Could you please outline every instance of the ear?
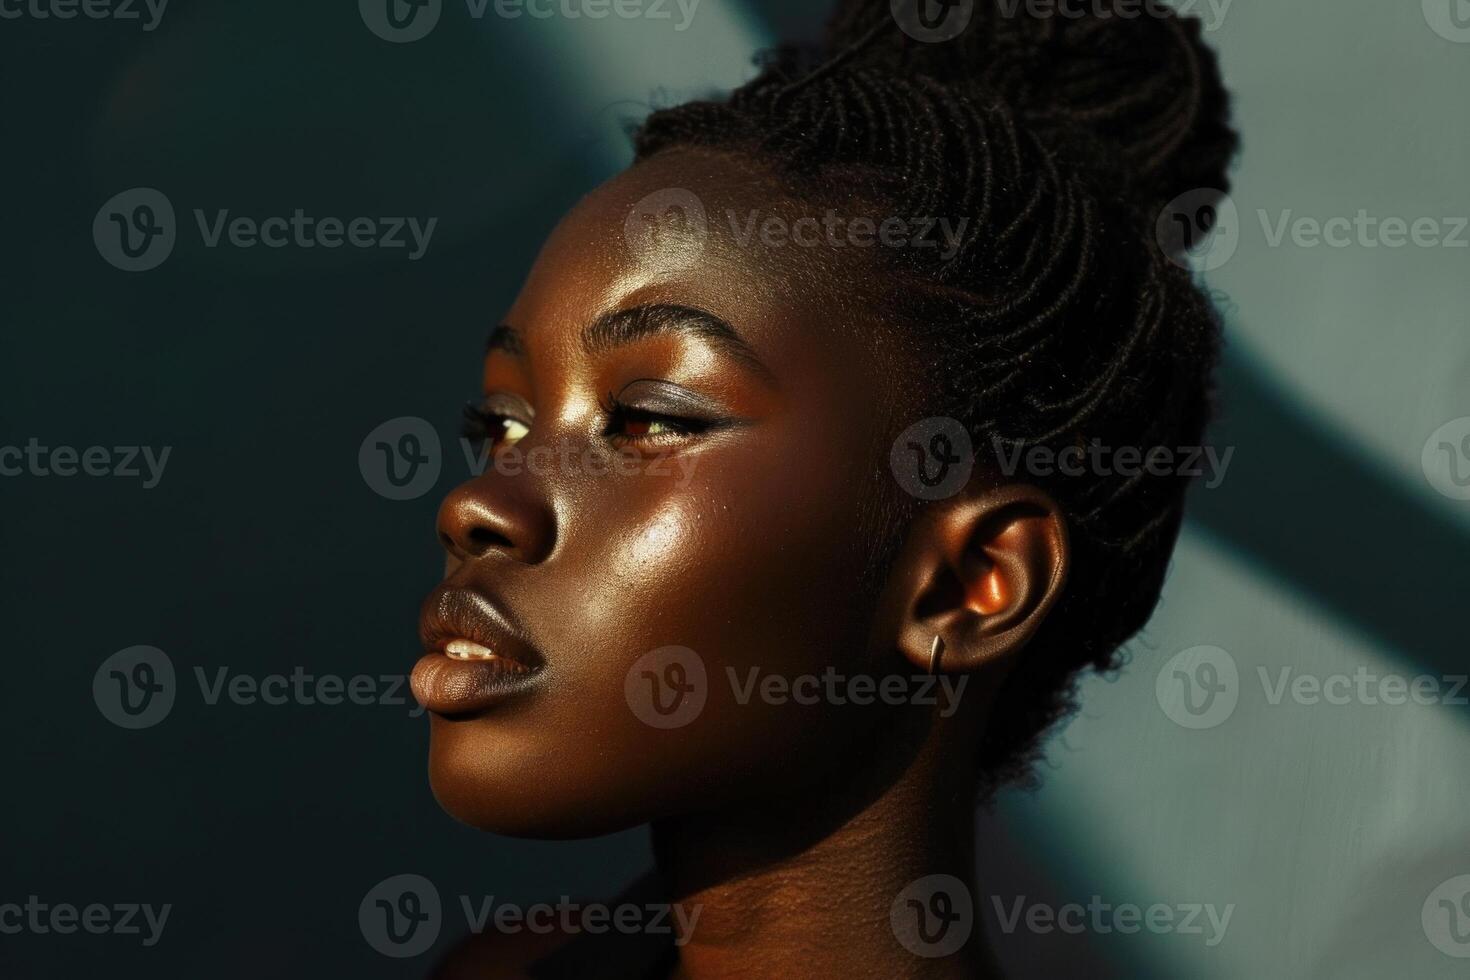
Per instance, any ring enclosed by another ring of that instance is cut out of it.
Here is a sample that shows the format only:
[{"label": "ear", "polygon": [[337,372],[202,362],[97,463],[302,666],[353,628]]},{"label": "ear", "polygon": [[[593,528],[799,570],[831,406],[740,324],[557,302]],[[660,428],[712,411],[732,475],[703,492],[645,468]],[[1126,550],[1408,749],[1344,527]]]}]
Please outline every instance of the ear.
[{"label": "ear", "polygon": [[1056,503],[1043,491],[1025,484],[1009,485],[932,504],[915,522],[889,578],[898,617],[897,648],[919,670],[939,672],[967,672],[1007,661],[1027,644],[1061,594],[1069,566],[1070,554],[1065,522]]}]

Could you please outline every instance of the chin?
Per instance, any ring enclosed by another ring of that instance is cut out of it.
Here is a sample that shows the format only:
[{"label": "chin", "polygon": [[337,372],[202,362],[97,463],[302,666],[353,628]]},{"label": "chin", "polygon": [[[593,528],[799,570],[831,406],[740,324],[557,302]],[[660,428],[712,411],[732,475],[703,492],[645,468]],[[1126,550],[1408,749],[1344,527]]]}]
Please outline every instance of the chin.
[{"label": "chin", "polygon": [[[649,797],[629,787],[605,786],[603,780],[587,779],[588,754],[584,746],[573,751],[582,758],[568,765],[557,761],[563,750],[548,745],[541,751],[512,752],[479,721],[433,718],[428,770],[431,789],[441,808],[456,820],[482,831],[518,838],[553,840],[590,838],[610,834],[643,824],[653,817],[648,807]],[[602,759],[604,780],[618,766]]]}]

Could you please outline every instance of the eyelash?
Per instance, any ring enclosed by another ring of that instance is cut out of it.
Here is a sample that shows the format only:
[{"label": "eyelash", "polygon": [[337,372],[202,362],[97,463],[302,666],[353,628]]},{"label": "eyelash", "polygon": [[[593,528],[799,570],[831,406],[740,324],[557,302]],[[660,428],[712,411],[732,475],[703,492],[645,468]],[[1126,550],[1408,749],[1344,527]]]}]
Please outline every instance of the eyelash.
[{"label": "eyelash", "polygon": [[[702,433],[713,426],[710,422],[649,411],[622,403],[614,393],[610,392],[598,403],[608,420],[603,436],[618,446],[683,438]],[[490,441],[495,436],[492,444],[497,444],[504,436],[504,428],[510,424],[528,428],[527,423],[488,409],[481,404],[467,403],[463,411],[462,436],[476,442]],[[657,425],[665,427],[667,431],[631,433],[617,431],[620,425]]]},{"label": "eyelash", "polygon": [[464,405],[461,432],[463,437],[474,442],[490,442],[495,446],[504,436],[504,428],[509,422],[529,428],[524,422],[490,410],[480,404],[469,402]]},{"label": "eyelash", "polygon": [[[622,402],[610,391],[599,404],[609,421],[603,435],[616,445],[684,438],[701,433],[712,427],[705,421],[644,410]],[[620,424],[657,424],[667,427],[667,432],[631,434],[615,432],[616,427]]]}]

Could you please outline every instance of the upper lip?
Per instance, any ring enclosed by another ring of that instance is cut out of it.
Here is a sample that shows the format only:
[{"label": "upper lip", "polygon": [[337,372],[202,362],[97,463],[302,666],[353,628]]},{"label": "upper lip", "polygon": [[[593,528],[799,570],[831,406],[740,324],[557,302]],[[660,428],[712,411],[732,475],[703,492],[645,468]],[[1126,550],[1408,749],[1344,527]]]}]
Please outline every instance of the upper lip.
[{"label": "upper lip", "polygon": [[421,608],[419,634],[425,652],[442,652],[449,641],[460,639],[468,640],[487,648],[497,656],[517,662],[529,669],[536,669],[542,664],[539,654],[513,620],[497,602],[481,592],[457,586],[441,585],[426,598]]}]

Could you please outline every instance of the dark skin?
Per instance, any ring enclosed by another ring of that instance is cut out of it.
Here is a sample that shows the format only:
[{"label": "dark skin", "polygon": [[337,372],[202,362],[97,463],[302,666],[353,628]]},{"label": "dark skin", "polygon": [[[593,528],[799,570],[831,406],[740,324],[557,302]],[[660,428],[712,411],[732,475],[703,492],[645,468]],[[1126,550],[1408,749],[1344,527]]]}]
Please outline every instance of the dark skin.
[{"label": "dark skin", "polygon": [[[820,214],[789,196],[751,160],[712,152],[670,151],[643,162],[598,188],[567,215],[544,247],[483,366],[484,389],[496,411],[509,416],[496,451],[550,444],[644,460],[667,456],[669,474],[592,475],[576,465],[538,474],[488,472],[453,490],[437,521],[449,556],[445,583],[492,596],[538,653],[532,681],[488,710],[432,716],[431,784],[443,807],[459,819],[492,832],[531,837],[587,837],[650,822],[665,900],[700,909],[670,975],[693,980],[733,976],[971,977],[995,972],[978,934],[952,957],[918,958],[896,940],[888,922],[893,899],[914,879],[943,872],[964,881],[982,908],[972,869],[975,755],[996,689],[1060,594],[1069,561],[1064,523],[1053,501],[1037,488],[977,475],[957,496],[925,505],[904,527],[895,560],[875,579],[863,575],[874,541],[863,537],[895,492],[886,457],[894,438],[921,414],[922,381],[903,342],[872,317],[869,289],[881,287],[872,250],[739,244],[724,216]],[[968,679],[956,711],[942,718],[940,705],[738,702],[727,673],[908,676],[927,672],[936,635],[942,639],[939,673]],[[673,643],[696,651],[708,674],[708,703],[689,725],[663,730],[640,721],[623,693],[626,675],[644,653]],[[628,215],[649,193],[682,187],[699,196],[711,218],[704,244],[672,232],[641,248],[623,234]],[[703,311],[727,325],[739,340],[675,317],[643,335],[589,344],[588,327],[620,311],[662,305]],[[483,963],[471,946],[446,970],[510,975],[546,949],[540,938],[529,944],[501,940]],[[632,411],[607,412],[607,393]]]}]

